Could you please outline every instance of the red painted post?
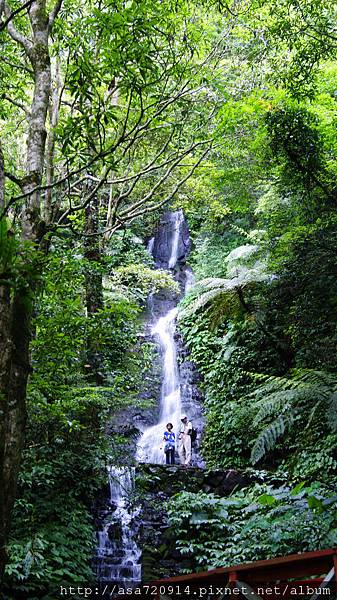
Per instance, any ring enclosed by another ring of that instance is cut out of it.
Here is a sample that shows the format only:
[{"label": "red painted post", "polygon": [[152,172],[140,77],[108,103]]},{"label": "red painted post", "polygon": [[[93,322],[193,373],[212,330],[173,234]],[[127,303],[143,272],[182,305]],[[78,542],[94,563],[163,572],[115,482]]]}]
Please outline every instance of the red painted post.
[{"label": "red painted post", "polygon": [[236,571],[230,571],[229,574],[229,578],[228,583],[236,583],[236,582],[238,579],[238,575]]},{"label": "red painted post", "polygon": [[337,582],[337,555],[335,552],[333,555],[334,574],[334,581]]}]

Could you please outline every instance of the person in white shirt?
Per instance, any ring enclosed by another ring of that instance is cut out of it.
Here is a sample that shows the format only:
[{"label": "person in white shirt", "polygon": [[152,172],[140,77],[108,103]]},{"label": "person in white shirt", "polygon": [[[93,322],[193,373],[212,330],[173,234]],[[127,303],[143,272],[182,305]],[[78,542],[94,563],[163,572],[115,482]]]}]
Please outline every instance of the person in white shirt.
[{"label": "person in white shirt", "polygon": [[179,436],[179,443],[178,452],[181,464],[188,467],[191,463],[191,450],[192,446],[191,441],[192,423],[188,419],[187,415],[181,415],[181,424]]}]

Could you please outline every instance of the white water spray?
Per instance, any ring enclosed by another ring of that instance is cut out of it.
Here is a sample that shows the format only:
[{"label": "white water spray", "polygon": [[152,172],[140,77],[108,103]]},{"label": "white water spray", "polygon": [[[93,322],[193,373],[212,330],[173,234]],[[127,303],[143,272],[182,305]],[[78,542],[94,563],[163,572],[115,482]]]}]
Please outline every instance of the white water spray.
[{"label": "white water spray", "polygon": [[177,438],[177,433],[180,420],[181,404],[180,385],[174,336],[175,330],[175,321],[177,313],[177,308],[173,308],[164,316],[159,318],[152,330],[152,334],[157,337],[161,348],[163,359],[163,375],[161,391],[160,414],[160,418],[159,423],[146,429],[138,445],[136,458],[141,462],[160,463],[164,463],[164,454],[161,448],[163,435],[166,428],[167,422],[172,422]]}]

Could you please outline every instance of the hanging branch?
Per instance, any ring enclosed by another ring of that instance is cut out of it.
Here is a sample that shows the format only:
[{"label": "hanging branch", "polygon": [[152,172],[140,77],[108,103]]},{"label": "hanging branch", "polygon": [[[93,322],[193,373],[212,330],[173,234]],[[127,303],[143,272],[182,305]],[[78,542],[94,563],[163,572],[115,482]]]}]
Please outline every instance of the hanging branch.
[{"label": "hanging branch", "polygon": [[[12,39],[21,45],[24,49],[28,57],[31,58],[31,53],[33,48],[33,44],[29,39],[16,29],[12,22],[13,14],[5,1],[3,3],[3,9],[6,19],[7,23],[6,28],[8,32]],[[34,0],[30,0],[29,4],[31,5]]]}]

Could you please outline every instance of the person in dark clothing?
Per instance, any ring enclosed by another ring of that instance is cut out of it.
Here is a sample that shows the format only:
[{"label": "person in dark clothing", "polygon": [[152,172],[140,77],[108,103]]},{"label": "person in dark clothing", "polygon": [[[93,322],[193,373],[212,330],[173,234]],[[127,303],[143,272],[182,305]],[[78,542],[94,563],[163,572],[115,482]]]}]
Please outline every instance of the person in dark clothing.
[{"label": "person in dark clothing", "polygon": [[172,423],[168,423],[166,426],[166,430],[167,429],[164,433],[163,441],[165,442],[164,453],[165,451],[166,460],[166,464],[175,464],[175,434],[173,431],[173,427]]}]

